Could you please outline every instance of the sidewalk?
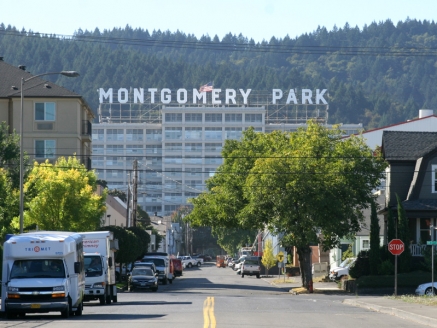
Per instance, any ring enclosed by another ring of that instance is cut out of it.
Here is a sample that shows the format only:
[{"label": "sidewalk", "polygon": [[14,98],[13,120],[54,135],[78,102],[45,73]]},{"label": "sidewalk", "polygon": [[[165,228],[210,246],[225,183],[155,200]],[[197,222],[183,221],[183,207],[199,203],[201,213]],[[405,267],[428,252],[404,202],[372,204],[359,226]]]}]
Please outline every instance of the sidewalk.
[{"label": "sidewalk", "polygon": [[[413,303],[405,302],[401,300],[391,299],[384,296],[356,296],[339,289],[335,283],[327,282],[314,282],[314,293],[322,293],[331,294],[329,293],[341,294],[350,296],[350,298],[345,299],[342,303],[352,306],[364,308],[373,311],[393,315],[398,317],[404,319],[431,327],[437,327],[437,311],[436,307]],[[265,277],[265,276],[261,278],[268,283],[282,289],[283,291],[292,293],[293,288],[294,290],[299,291],[301,284],[300,277],[286,278],[285,284],[283,281],[284,277],[273,276]],[[300,294],[297,291],[293,294]]]}]

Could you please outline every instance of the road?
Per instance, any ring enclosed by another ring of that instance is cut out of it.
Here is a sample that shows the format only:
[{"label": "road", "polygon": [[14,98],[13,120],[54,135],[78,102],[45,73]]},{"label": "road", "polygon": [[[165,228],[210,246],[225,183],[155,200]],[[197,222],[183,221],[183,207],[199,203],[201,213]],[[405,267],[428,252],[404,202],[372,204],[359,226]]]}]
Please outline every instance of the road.
[{"label": "road", "polygon": [[29,314],[23,319],[8,320],[0,319],[0,328],[5,327],[27,328],[32,327],[92,328],[139,327],[181,328],[196,327],[212,328],[217,327],[326,327],[330,328],[363,327],[379,327],[407,328],[423,326],[396,317],[342,304],[342,300],[353,296],[315,294],[307,295],[292,295],[270,284],[264,280],[248,276],[242,278],[229,268],[216,268],[213,263],[206,263],[202,268],[185,269],[183,277],[179,277],[171,284],[159,286],[158,292],[125,292],[118,295],[118,303],[102,306],[95,302],[86,302],[82,317],[72,317],[67,320],[61,318],[59,313],[41,314]]}]

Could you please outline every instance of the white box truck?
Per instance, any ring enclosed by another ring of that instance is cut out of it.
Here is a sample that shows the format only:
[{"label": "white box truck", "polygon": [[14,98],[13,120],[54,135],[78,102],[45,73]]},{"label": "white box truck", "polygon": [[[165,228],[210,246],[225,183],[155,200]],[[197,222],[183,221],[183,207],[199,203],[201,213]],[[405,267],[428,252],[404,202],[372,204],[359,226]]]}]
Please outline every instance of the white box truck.
[{"label": "white box truck", "polygon": [[12,319],[18,316],[24,317],[26,313],[43,313],[60,311],[62,316],[67,319],[71,314],[82,315],[85,284],[85,278],[83,256],[83,244],[81,235],[73,232],[40,231],[10,236],[4,244],[2,270],[2,295],[1,310],[6,313],[7,318]]},{"label": "white box truck", "polygon": [[113,232],[109,231],[97,231],[93,232],[80,232],[83,239],[85,274],[85,301],[95,300],[99,300],[101,305],[110,304],[117,301],[116,273],[115,272],[115,253],[118,249],[118,240],[114,239]]}]

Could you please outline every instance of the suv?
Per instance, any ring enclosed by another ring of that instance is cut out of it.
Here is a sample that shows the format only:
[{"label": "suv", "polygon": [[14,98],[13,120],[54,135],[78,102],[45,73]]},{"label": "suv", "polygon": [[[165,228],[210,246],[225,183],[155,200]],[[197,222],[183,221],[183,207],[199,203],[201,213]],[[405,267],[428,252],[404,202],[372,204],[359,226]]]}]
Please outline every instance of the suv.
[{"label": "suv", "polygon": [[247,257],[247,258],[243,260],[241,267],[241,277],[244,278],[244,275],[251,275],[249,276],[255,275],[259,280],[260,276],[260,269],[259,259],[256,257]]},{"label": "suv", "polygon": [[158,275],[159,282],[160,280],[164,286],[168,282],[172,283],[173,278],[173,274],[170,271],[169,264],[170,266],[168,257],[162,256],[151,256],[147,255],[145,256],[144,256],[141,262],[150,262],[154,263],[156,268],[156,272]]}]

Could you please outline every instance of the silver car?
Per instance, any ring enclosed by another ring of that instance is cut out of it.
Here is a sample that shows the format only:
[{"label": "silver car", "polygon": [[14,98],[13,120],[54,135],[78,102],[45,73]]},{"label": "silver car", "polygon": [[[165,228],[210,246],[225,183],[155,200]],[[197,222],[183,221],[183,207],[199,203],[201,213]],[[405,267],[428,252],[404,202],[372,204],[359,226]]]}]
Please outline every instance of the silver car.
[{"label": "silver car", "polygon": [[[437,295],[437,282],[434,282],[434,286],[433,285],[432,287],[432,283],[427,283],[419,285],[415,291],[415,294],[421,296],[426,295],[428,296]],[[433,291],[433,287],[434,287],[434,294]]]}]

